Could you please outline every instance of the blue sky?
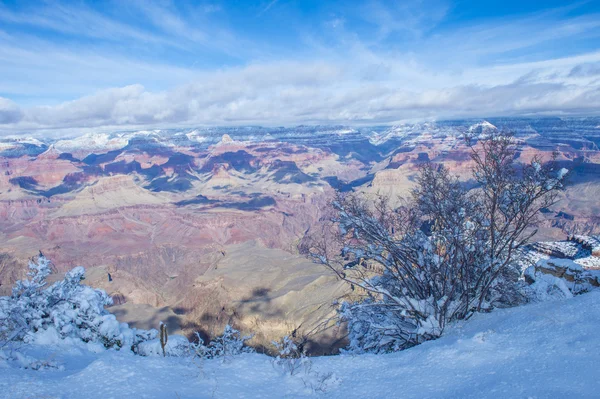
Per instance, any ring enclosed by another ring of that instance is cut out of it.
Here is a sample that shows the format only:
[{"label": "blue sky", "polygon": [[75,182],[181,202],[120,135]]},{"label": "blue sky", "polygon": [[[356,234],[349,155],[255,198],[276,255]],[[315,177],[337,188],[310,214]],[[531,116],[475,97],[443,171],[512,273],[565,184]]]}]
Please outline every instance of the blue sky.
[{"label": "blue sky", "polygon": [[262,0],[256,1],[77,1],[69,2],[0,0],[0,131],[7,133],[30,131],[78,131],[208,125],[286,125],[320,123],[373,124],[469,117],[550,115],[594,115],[600,113],[600,1],[447,1],[443,0],[363,1]]}]

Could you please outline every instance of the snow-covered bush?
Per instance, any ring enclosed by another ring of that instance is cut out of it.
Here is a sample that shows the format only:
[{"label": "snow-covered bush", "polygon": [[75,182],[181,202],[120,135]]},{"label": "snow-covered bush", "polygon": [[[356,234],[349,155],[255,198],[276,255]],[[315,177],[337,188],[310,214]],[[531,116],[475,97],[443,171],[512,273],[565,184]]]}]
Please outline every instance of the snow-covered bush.
[{"label": "snow-covered bush", "polygon": [[38,335],[50,330],[55,330],[61,339],[69,338],[83,341],[100,343],[107,348],[116,347],[133,348],[141,342],[156,337],[156,330],[149,331],[132,329],[125,323],[119,323],[114,316],[103,308],[112,303],[111,298],[102,290],[92,288],[81,283],[85,276],[84,267],[77,267],[66,273],[65,278],[46,288],[46,278],[51,272],[49,260],[41,255],[36,262],[29,262],[29,279],[19,281],[15,284],[11,297],[0,297],[0,318],[2,322],[0,332],[5,342],[17,340],[28,342],[34,341]]},{"label": "snow-covered bush", "polygon": [[37,359],[31,356],[26,355],[17,351],[12,351],[11,353],[7,354],[0,352],[0,360],[5,360],[12,361],[16,366],[24,369],[37,370],[64,370],[64,366],[56,361],[51,356],[45,359]]},{"label": "snow-covered bush", "polygon": [[288,336],[284,336],[280,341],[273,341],[272,343],[275,347],[278,354],[272,361],[274,369],[282,371],[285,375],[292,376],[296,376],[302,379],[305,387],[313,393],[326,393],[341,382],[333,372],[321,373],[314,370],[312,362],[302,349],[303,345],[292,337]]},{"label": "snow-covered bush", "polygon": [[[191,354],[191,349],[192,347],[189,341],[186,337],[179,335],[170,335],[164,349],[165,356],[178,357],[186,356]],[[163,356],[163,349],[159,339],[153,339],[139,344],[138,343],[136,353],[142,356]]]},{"label": "snow-covered bush", "polygon": [[342,319],[347,322],[351,349],[358,351],[386,352],[403,349],[440,336],[448,322],[466,318],[474,312],[490,310],[495,307],[515,305],[521,298],[516,288],[520,273],[517,263],[521,249],[536,232],[532,229],[540,210],[553,204],[566,171],[554,171],[551,163],[544,165],[537,159],[520,167],[515,164],[516,147],[511,137],[504,134],[494,134],[472,147],[474,189],[468,187],[441,165],[426,164],[421,168],[411,197],[398,206],[382,195],[373,202],[357,194],[339,194],[333,204],[333,223],[318,237],[305,243],[305,248],[316,261],[327,266],[342,280],[350,284],[354,298],[341,308]]},{"label": "snow-covered bush", "polygon": [[328,372],[322,373],[311,371],[301,378],[305,387],[310,390],[310,392],[317,394],[323,394],[328,392],[341,384],[342,380],[338,378],[334,372]]},{"label": "snow-covered bush", "polygon": [[217,337],[210,341],[206,346],[198,334],[197,335],[199,341],[195,346],[195,351],[198,356],[202,358],[212,359],[213,358],[226,358],[244,353],[251,353],[255,351],[252,348],[246,345],[246,342],[252,338],[252,336],[242,336],[240,332],[229,325],[226,325],[222,335]]},{"label": "snow-covered bush", "polygon": [[273,341],[272,343],[275,347],[278,354],[273,361],[274,366],[284,371],[285,374],[294,375],[302,371],[308,373],[312,366],[310,360],[300,348],[298,344],[291,337],[286,335],[279,342]]},{"label": "snow-covered bush", "polygon": [[[384,297],[382,303],[371,298],[358,302],[342,302],[339,311],[340,319],[347,323],[348,337],[348,346],[342,353],[360,353],[364,352],[379,353],[386,353],[401,350],[408,347],[407,343],[412,338],[400,332],[407,331],[416,331],[417,327],[403,316],[402,309],[388,306]],[[416,344],[420,343],[417,335],[412,342]]]},{"label": "snow-covered bush", "polygon": [[114,346],[121,332],[119,323],[114,316],[104,311],[104,306],[112,304],[111,298],[103,290],[97,290],[81,284],[85,273],[84,267],[76,267],[67,273],[62,281],[59,281],[44,291],[44,295],[46,310],[45,314],[41,321],[43,325],[52,325],[63,336],[77,337],[86,342],[104,341],[107,347]]},{"label": "snow-covered bush", "polygon": [[31,279],[20,280],[15,283],[10,297],[0,297],[0,338],[5,342],[23,339],[26,333],[33,329],[34,330],[42,327],[42,320],[46,313],[47,303],[43,289],[46,284],[46,278],[52,272],[50,261],[41,255],[36,262],[30,261],[28,265],[29,269],[28,275]]}]

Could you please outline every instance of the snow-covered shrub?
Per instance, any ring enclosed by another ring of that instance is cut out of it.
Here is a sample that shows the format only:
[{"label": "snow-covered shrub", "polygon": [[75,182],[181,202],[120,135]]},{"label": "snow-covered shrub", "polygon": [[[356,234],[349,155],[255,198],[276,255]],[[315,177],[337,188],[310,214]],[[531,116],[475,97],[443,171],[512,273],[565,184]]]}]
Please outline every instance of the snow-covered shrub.
[{"label": "snow-covered shrub", "polygon": [[537,159],[519,168],[515,163],[516,148],[511,137],[503,134],[494,134],[472,147],[474,189],[470,188],[441,165],[425,164],[420,171],[411,197],[397,206],[388,197],[380,196],[373,202],[357,194],[339,194],[333,204],[333,223],[324,229],[322,237],[305,242],[304,247],[316,261],[327,266],[342,280],[348,282],[353,291],[353,298],[340,308],[342,319],[347,322],[352,350],[382,352],[403,349],[440,336],[448,322],[465,318],[474,313],[517,304],[521,299],[516,287],[520,274],[518,263],[520,250],[536,232],[532,229],[540,210],[553,204],[566,171],[554,171],[551,164],[544,165]]},{"label": "snow-covered shrub", "polygon": [[68,338],[80,340],[84,342],[99,342],[106,348],[117,347],[131,348],[146,340],[156,338],[156,330],[149,331],[132,329],[125,323],[119,323],[114,316],[104,309],[105,305],[110,305],[112,301],[105,291],[86,286],[81,283],[85,275],[84,267],[77,267],[66,273],[65,278],[46,288],[46,277],[51,273],[50,264],[47,258],[40,256],[37,261],[29,263],[29,279],[19,281],[15,284],[11,296],[0,298],[0,318],[2,322],[0,332],[6,341],[21,340],[27,342],[36,341],[36,336],[50,330],[55,330],[62,339]]},{"label": "snow-covered shrub", "polygon": [[[170,335],[166,344],[164,347],[164,356],[179,357],[186,356],[191,354],[191,345],[189,341],[186,337],[179,335]],[[163,348],[159,339],[154,339],[139,343],[136,350],[137,354],[144,356],[163,356]]]},{"label": "snow-covered shrub", "polygon": [[9,359],[14,361],[18,367],[26,369],[35,370],[46,370],[50,369],[59,370],[64,370],[64,366],[54,360],[50,357],[45,359],[37,359],[33,357],[23,354],[17,351],[13,351]]},{"label": "snow-covered shrub", "polygon": [[28,275],[31,279],[20,280],[15,283],[10,297],[0,297],[0,338],[5,342],[22,339],[28,331],[41,328],[43,323],[43,318],[46,314],[47,302],[43,289],[46,285],[46,278],[51,272],[51,262],[41,255],[36,262],[30,261],[28,265],[29,269]]},{"label": "snow-covered shrub", "polygon": [[46,311],[41,326],[52,325],[64,337],[77,337],[86,342],[95,341],[103,341],[106,346],[110,347],[116,344],[120,333],[120,324],[115,317],[104,310],[104,306],[112,304],[111,298],[103,290],[99,290],[80,284],[84,277],[85,271],[83,267],[76,267],[67,273],[62,281],[57,282],[44,291]]},{"label": "snow-covered shrub", "polygon": [[0,297],[0,348],[4,347],[8,342],[15,340],[22,330],[20,328],[12,314],[12,305],[8,297]]},{"label": "snow-covered shrub", "polygon": [[242,336],[240,332],[229,325],[226,325],[222,335],[217,337],[210,341],[206,346],[198,334],[197,335],[199,341],[195,346],[195,351],[198,356],[202,358],[212,359],[213,358],[225,358],[245,353],[251,353],[255,351],[252,348],[246,345],[246,342],[252,338],[252,336]]},{"label": "snow-covered shrub", "polygon": [[[340,319],[347,323],[348,337],[348,347],[341,352],[350,353],[360,353],[364,352],[379,353],[386,353],[406,349],[409,341],[415,344],[420,343],[418,335],[412,342],[410,336],[405,332],[416,331],[417,326],[402,315],[403,309],[399,308],[395,309],[371,298],[358,302],[342,302],[339,311]],[[385,302],[385,298],[381,300]]]},{"label": "snow-covered shrub", "polygon": [[146,330],[142,329],[132,328],[126,323],[120,323],[120,333],[117,342],[117,346],[124,348],[130,349],[135,352],[138,346],[142,343],[156,338],[159,332],[155,329]]},{"label": "snow-covered shrub", "polygon": [[294,375],[302,371],[306,373],[310,372],[312,365],[311,361],[299,347],[292,337],[285,335],[280,342],[274,341],[272,343],[275,347],[278,354],[273,361],[274,366],[282,370],[287,374]]},{"label": "snow-covered shrub", "polygon": [[313,393],[325,393],[340,384],[340,380],[333,372],[321,373],[313,370],[313,365],[310,359],[301,348],[303,347],[302,343],[289,336],[285,336],[279,341],[273,341],[272,343],[275,347],[278,354],[272,362],[274,368],[281,371],[286,375],[293,376],[297,376],[302,379],[305,387]]},{"label": "snow-covered shrub", "polygon": [[312,371],[301,377],[305,387],[310,390],[310,392],[318,394],[323,394],[328,392],[339,385],[343,381],[337,377],[335,373],[332,372],[320,373]]}]

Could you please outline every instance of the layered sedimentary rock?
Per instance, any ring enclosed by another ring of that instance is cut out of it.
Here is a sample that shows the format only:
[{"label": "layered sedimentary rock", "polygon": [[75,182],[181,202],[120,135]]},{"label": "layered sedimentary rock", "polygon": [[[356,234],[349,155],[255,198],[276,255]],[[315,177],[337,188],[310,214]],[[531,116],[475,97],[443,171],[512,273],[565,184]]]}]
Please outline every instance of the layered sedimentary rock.
[{"label": "layered sedimentary rock", "polygon": [[[326,214],[327,205],[336,189],[343,192],[360,191],[370,194],[409,195],[420,165],[426,162],[441,162],[468,183],[470,176],[470,150],[463,137],[466,132],[475,140],[498,126],[513,129],[519,144],[518,159],[526,162],[537,156],[549,160],[553,151],[558,151],[557,165],[573,171],[559,202],[545,213],[539,238],[564,238],[563,229],[576,224],[595,223],[600,210],[600,183],[599,120],[507,120],[446,122],[369,128],[323,127],[194,129],[97,134],[64,140],[0,139],[0,288],[4,293],[23,274],[26,260],[41,251],[53,260],[59,274],[78,264],[89,268],[88,283],[107,290],[113,297],[120,318],[147,327],[163,318],[187,333],[195,329],[209,333],[230,321],[259,332],[264,340],[298,327],[310,331],[331,311],[330,303],[344,291],[324,269],[299,256],[297,244]],[[335,333],[329,330],[329,339],[335,339]]]}]

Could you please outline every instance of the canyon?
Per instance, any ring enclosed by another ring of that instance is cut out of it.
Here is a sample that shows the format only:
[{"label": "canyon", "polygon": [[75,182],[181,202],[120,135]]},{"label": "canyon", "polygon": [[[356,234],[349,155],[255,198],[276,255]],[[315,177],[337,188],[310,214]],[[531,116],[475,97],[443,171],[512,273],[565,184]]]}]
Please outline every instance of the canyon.
[{"label": "canyon", "polygon": [[464,140],[465,134],[476,139],[499,129],[514,133],[520,161],[526,162],[537,156],[548,162],[554,155],[557,168],[566,168],[571,172],[557,203],[543,214],[536,241],[564,240],[567,231],[600,224],[600,118],[554,118],[522,119],[499,118],[371,127],[300,126],[292,128],[208,128],[99,133],[70,138],[0,137],[0,292],[6,296],[15,280],[24,277],[27,260],[41,252],[54,262],[57,277],[79,264],[87,269],[87,284],[106,290],[113,299],[112,311],[122,320],[141,328],[156,327],[163,320],[174,333],[214,335],[228,323],[255,333],[259,345],[297,330],[315,337],[315,346],[335,344],[340,338],[339,326],[332,320],[335,300],[347,294],[347,288],[325,269],[303,256],[297,248],[305,236],[328,216],[328,203],[336,192],[358,191],[370,195],[408,196],[421,163],[442,163],[468,183],[471,165],[470,150]]}]

